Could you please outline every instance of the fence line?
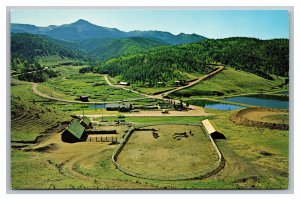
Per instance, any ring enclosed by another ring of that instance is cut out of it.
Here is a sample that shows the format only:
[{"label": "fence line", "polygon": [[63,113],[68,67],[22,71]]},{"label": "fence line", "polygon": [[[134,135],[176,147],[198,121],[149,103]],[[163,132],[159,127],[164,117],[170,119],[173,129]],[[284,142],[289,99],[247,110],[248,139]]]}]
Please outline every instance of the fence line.
[{"label": "fence line", "polygon": [[[217,173],[218,172],[222,169],[223,169],[225,165],[225,161],[219,149],[215,143],[211,136],[204,131],[208,136],[218,156],[218,161],[217,161],[212,165],[208,167],[197,172],[184,173],[180,174],[160,175],[159,175],[151,173],[144,174],[146,173],[138,173],[129,169],[122,167],[117,161],[118,156],[121,152],[136,128],[132,127],[131,127],[125,135],[120,143],[120,144],[115,150],[112,155],[112,161],[116,167],[117,168],[124,173],[131,176],[148,179],[159,180],[171,180],[169,181],[176,180],[177,180],[200,179],[205,178]],[[136,129],[139,129],[146,126],[140,126]],[[194,124],[183,124],[186,125],[196,125]]]},{"label": "fence line", "polygon": [[97,136],[95,137],[88,137],[86,141],[87,142],[113,142],[117,143],[118,142],[117,137],[109,136]]}]

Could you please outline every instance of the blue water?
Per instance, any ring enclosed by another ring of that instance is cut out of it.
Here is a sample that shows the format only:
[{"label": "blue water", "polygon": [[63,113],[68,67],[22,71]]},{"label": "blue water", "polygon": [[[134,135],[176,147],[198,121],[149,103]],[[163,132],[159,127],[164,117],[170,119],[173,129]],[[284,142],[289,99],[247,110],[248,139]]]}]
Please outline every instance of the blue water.
[{"label": "blue water", "polygon": [[204,108],[209,108],[219,110],[235,110],[244,108],[246,108],[241,106],[229,104],[219,103],[214,103],[212,104],[205,104]]},{"label": "blue water", "polygon": [[88,108],[97,109],[105,108],[106,106],[106,104],[98,104],[94,105],[88,106]]},{"label": "blue water", "polygon": [[235,110],[245,108],[245,107],[229,104],[220,103],[212,101],[206,100],[194,100],[190,102],[191,104],[199,106],[206,108],[209,108],[219,110]]},{"label": "blue water", "polygon": [[271,108],[277,108],[288,109],[289,105],[289,103],[288,98],[278,97],[280,96],[264,95],[258,95],[254,96],[239,96],[235,97],[225,98],[223,100],[236,103],[247,104],[251,105],[264,107]]}]

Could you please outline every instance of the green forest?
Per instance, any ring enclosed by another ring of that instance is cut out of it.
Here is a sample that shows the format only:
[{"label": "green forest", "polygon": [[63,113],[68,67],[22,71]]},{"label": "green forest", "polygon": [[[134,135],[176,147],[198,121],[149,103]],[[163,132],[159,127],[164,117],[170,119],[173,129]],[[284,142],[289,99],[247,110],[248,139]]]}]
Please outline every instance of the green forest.
[{"label": "green forest", "polygon": [[218,62],[232,67],[236,69],[246,71],[268,79],[272,79],[271,74],[283,76],[288,76],[289,67],[289,44],[287,39],[262,40],[251,38],[229,38],[227,39],[205,40],[197,43],[187,44],[178,46],[162,47],[156,48],[146,53],[130,56],[126,56],[112,59],[105,62],[100,65],[96,70],[100,73],[104,70],[109,72],[110,76],[119,76],[123,79],[135,83],[149,83],[161,81],[181,79],[186,78],[183,73],[206,73],[212,69],[210,64]]},{"label": "green forest", "polygon": [[[132,83],[141,84],[155,85],[159,82],[167,82],[171,83],[175,80],[187,80],[189,75],[194,73],[199,74],[205,74],[213,69],[213,64],[220,63],[234,68],[252,73],[264,78],[272,80],[272,75],[283,76],[288,77],[289,68],[289,39],[260,40],[253,38],[237,37],[222,39],[207,39],[195,43],[179,45],[169,45],[158,40],[134,37],[135,38],[115,39],[91,39],[83,41],[69,42],[58,40],[46,36],[21,33],[11,35],[11,65],[13,73],[24,73],[18,77],[22,80],[35,81],[44,81],[49,77],[53,77],[57,75],[51,69],[38,71],[45,68],[38,60],[38,58],[50,56],[57,56],[63,59],[66,58],[78,62],[84,62],[89,64],[92,68],[86,68],[81,71],[82,73],[92,71],[99,73],[106,71],[109,75]],[[30,74],[23,72],[31,72],[36,71],[38,72]]]}]

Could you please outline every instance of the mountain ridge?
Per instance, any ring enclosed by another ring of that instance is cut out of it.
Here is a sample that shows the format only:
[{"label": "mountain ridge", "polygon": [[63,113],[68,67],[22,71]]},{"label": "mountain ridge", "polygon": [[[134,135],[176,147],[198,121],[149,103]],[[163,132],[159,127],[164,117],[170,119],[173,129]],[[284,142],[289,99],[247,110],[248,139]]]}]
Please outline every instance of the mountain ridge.
[{"label": "mountain ridge", "polygon": [[190,34],[180,33],[176,35],[166,31],[151,30],[145,31],[136,30],[127,32],[120,30],[116,28],[110,28],[97,25],[91,23],[82,19],[80,19],[75,22],[68,24],[58,25],[50,25],[46,27],[40,27],[35,25],[29,24],[11,23],[11,33],[21,33],[40,34],[49,36],[56,39],[68,41],[77,41],[95,38],[115,38],[117,39],[135,37],[143,37],[148,38],[159,39],[169,44],[173,45],[177,45],[189,43],[196,42],[207,39],[206,37],[194,33]]}]

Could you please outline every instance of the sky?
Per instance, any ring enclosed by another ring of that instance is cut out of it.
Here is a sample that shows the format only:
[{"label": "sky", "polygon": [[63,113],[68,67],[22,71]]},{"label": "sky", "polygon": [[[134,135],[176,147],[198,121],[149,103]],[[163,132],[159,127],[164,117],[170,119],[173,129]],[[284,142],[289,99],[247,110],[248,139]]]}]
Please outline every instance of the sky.
[{"label": "sky", "polygon": [[142,30],[140,31],[151,30],[167,31],[174,34],[185,33],[190,34],[195,33],[210,38],[223,38],[239,36],[244,37],[253,37],[262,39],[285,38],[289,38],[289,14],[287,10],[178,10],[170,9],[166,10],[158,9],[153,10],[147,9],[127,9],[121,8],[117,9],[67,9],[63,8],[49,9],[26,9],[15,9],[11,10],[11,23],[16,23],[31,24],[39,26],[58,25],[73,23],[79,19],[83,19],[97,25],[112,28],[117,28],[123,31]]}]

